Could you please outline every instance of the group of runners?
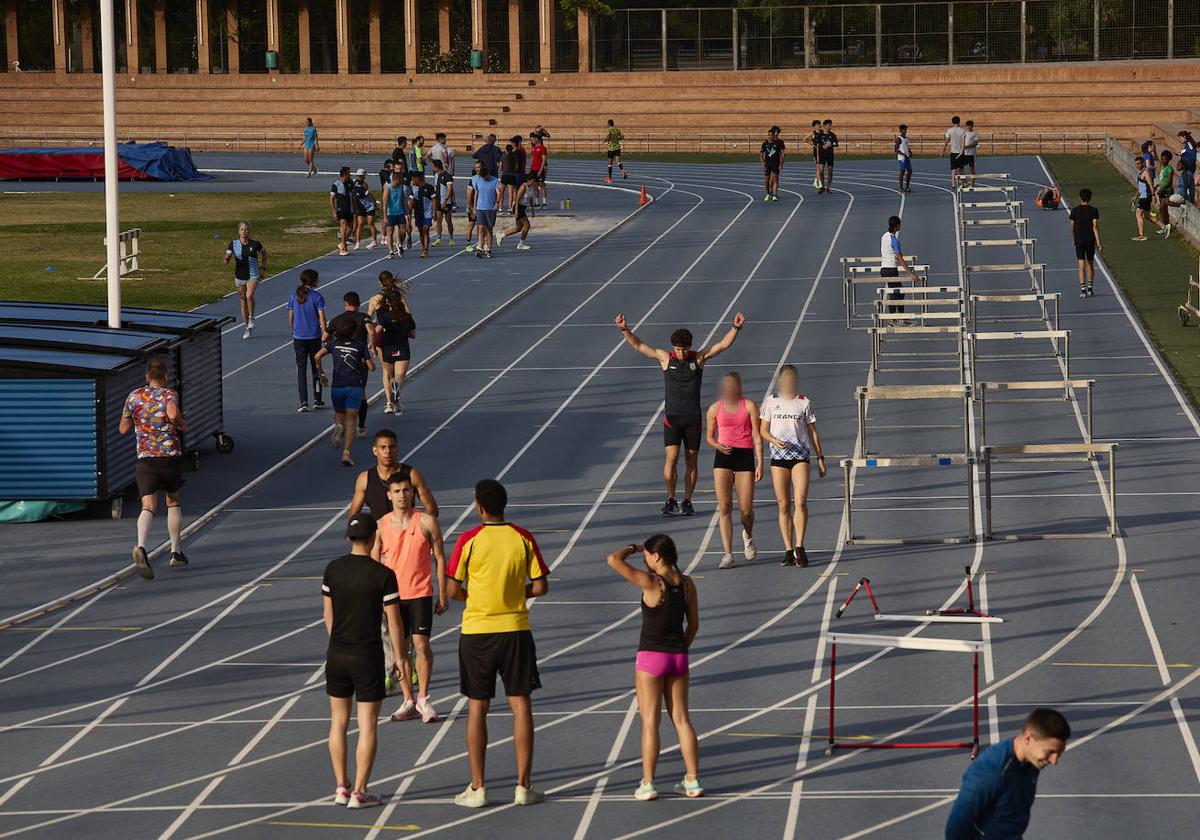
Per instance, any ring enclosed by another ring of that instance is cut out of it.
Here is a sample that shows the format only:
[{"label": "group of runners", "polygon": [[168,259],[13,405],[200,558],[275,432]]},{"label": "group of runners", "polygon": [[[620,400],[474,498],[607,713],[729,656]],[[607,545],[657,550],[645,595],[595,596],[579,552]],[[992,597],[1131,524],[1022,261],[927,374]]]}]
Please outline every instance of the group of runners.
[{"label": "group of runners", "polygon": [[1142,142],[1139,156],[1135,160],[1136,175],[1135,182],[1136,191],[1131,202],[1136,218],[1138,233],[1133,241],[1146,241],[1145,227],[1148,220],[1157,218],[1159,226],[1155,233],[1167,239],[1172,232],[1171,209],[1196,204],[1197,170],[1197,144],[1190,131],[1183,129],[1176,134],[1181,148],[1177,157],[1169,148],[1159,151],[1153,139]]}]

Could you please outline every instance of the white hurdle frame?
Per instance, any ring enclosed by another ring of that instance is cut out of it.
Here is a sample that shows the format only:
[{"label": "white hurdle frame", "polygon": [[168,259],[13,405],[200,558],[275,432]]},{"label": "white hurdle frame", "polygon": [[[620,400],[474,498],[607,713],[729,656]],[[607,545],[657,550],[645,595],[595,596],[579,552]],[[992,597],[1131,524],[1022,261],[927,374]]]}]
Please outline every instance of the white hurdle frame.
[{"label": "white hurdle frame", "polygon": [[1090,444],[1094,442],[1093,427],[1093,396],[1095,380],[1091,379],[1079,380],[1067,380],[995,382],[978,382],[974,383],[980,408],[980,446],[987,445],[987,391],[1013,392],[1060,391],[1063,396],[1055,397],[1031,397],[1002,400],[991,402],[1016,403],[1025,403],[1069,401],[1074,399],[1074,390],[1086,390],[1086,443]]},{"label": "white hurdle frame", "polygon": [[[1116,453],[1119,445],[1114,442],[1092,442],[1077,444],[1036,444],[989,446],[981,447],[984,470],[985,500],[985,521],[984,536],[986,540],[1015,541],[1071,539],[1114,538],[1118,535],[1116,492]],[[1109,524],[1108,531],[1075,533],[1017,534],[995,534],[992,525],[992,489],[991,466],[994,462],[1023,460],[1015,456],[1033,456],[1025,460],[1045,462],[1075,461],[1079,459],[1070,456],[1086,455],[1088,460],[1094,459],[1097,454],[1108,452],[1108,492]]]},{"label": "white hurdle frame", "polygon": [[867,456],[871,455],[867,442],[867,402],[872,400],[887,401],[950,399],[962,400],[963,414],[964,456],[970,455],[970,405],[972,397],[972,389],[966,385],[901,385],[895,386],[881,385],[863,386],[856,387],[856,395],[858,406],[858,430],[863,454]]},{"label": "white hurdle frame", "polygon": [[960,245],[965,256],[969,248],[1006,247],[1019,247],[1026,263],[1036,263],[1036,238],[1014,238],[1012,239],[960,239]]},{"label": "white hurdle frame", "polygon": [[1027,238],[1028,232],[1028,219],[1023,217],[995,218],[971,218],[961,217],[960,222],[961,231],[965,237],[966,228],[973,227],[1004,225],[1011,225],[1019,238]]},{"label": "white hurdle frame", "polygon": [[[119,276],[124,276],[133,272],[140,270],[140,240],[141,228],[133,228],[119,232],[118,263]],[[98,270],[90,279],[98,280],[106,276],[108,269],[107,265]],[[108,243],[107,236],[103,240],[106,247]]]},{"label": "white hurdle frame", "polygon": [[[843,303],[845,303],[849,277],[849,268],[854,267],[879,267],[882,262],[882,256],[852,256],[850,257],[841,257],[840,261],[842,269],[843,297]],[[919,262],[919,258],[916,254],[910,255],[905,254],[905,258],[910,264]]]},{"label": "white hurdle frame", "polygon": [[[973,542],[975,538],[975,525],[976,519],[973,489],[975,459],[971,455],[949,454],[905,455],[885,457],[879,456],[842,459],[844,478],[844,499],[846,518],[845,543],[866,545],[957,544]],[[943,467],[947,466],[965,466],[967,475],[966,482],[966,492],[969,522],[967,537],[925,538],[856,537],[853,533],[851,468],[867,469],[897,467]]]},{"label": "white hurdle frame", "polygon": [[[1045,293],[1045,277],[1046,263],[1025,262],[1021,263],[968,265],[963,265],[964,293],[970,296],[973,283],[973,275],[978,274],[997,272],[1011,273],[1016,272],[1027,272],[1030,276],[1029,290],[1033,293]],[[989,290],[989,293],[1022,293],[1024,289],[1018,290]]]},{"label": "white hurdle frame", "polygon": [[1041,317],[999,316],[984,319],[993,323],[1039,322],[1046,320],[1050,314],[1046,308],[1046,303],[1051,301],[1053,310],[1052,325],[1053,330],[1061,330],[1060,305],[1062,293],[1056,292],[1046,293],[1035,292],[1026,294],[970,294],[968,301],[968,315],[972,332],[977,330],[978,317],[977,310],[979,302],[990,303],[1005,303],[1034,302],[1039,303],[1042,311]]},{"label": "white hurdle frame", "polygon": [[[964,640],[911,636],[895,636],[831,632],[826,635],[830,645],[830,669],[829,690],[830,698],[828,738],[825,753],[828,757],[837,749],[957,749],[970,748],[972,760],[979,752],[979,659],[984,643],[979,640]],[[973,690],[973,733],[971,741],[959,742],[838,742],[835,737],[836,684],[837,652],[838,644],[882,648],[892,648],[941,652],[963,652],[972,654]]]},{"label": "white hurdle frame", "polygon": [[949,355],[947,351],[937,352],[893,352],[885,354],[882,350],[883,336],[955,336],[955,349],[958,359],[959,382],[964,385],[967,365],[962,339],[967,330],[961,323],[953,326],[874,326],[866,328],[871,336],[871,372],[876,375],[881,371],[880,362],[883,356],[942,357]]},{"label": "white hurdle frame", "polygon": [[910,263],[910,267],[917,276],[915,283],[911,276],[905,273],[895,277],[881,277],[882,266],[851,266],[845,269],[845,276],[843,294],[846,310],[846,327],[853,330],[853,320],[858,314],[856,286],[869,284],[876,286],[887,283],[910,284],[917,286],[929,286],[929,265]]},{"label": "white hurdle frame", "polygon": [[[1048,339],[1053,343],[1054,356],[1063,358],[1064,382],[1070,381],[1070,357],[1069,348],[1070,330],[1033,330],[1031,331],[1011,331],[971,332],[967,334],[969,346],[971,382],[977,382],[976,369],[978,358],[977,341],[1000,341]],[[1006,356],[993,358],[1039,358],[1030,354],[1029,356]],[[1058,342],[1061,338],[1063,345],[1060,353]]]}]

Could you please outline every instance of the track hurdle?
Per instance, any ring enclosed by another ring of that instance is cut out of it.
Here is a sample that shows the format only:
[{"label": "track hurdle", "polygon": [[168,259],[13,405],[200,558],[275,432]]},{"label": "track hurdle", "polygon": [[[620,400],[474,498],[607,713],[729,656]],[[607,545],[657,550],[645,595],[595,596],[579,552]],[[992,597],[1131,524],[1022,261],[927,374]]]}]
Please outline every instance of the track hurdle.
[{"label": "track hurdle", "polygon": [[[140,270],[140,228],[134,228],[119,232],[119,250],[118,273],[123,277],[133,272]],[[98,280],[105,277],[107,273],[107,266],[103,266],[90,278],[79,278],[86,279]],[[107,236],[103,243],[107,246]]]},{"label": "track hurdle", "polygon": [[1003,200],[1001,201],[977,201],[973,202],[963,201],[959,203],[960,210],[965,211],[988,213],[1004,212],[1015,218],[1022,212],[1023,204],[1020,200]]},{"label": "track hurdle", "polygon": [[[849,277],[849,268],[854,267],[879,267],[883,261],[881,256],[855,256],[850,257],[841,257],[840,262],[842,267],[843,301],[845,303]],[[919,262],[919,258],[916,254],[910,255],[906,254],[905,258],[910,264]]]},{"label": "track hurdle", "polygon": [[852,322],[858,311],[856,286],[869,284],[876,286],[889,283],[904,284],[928,286],[929,265],[910,263],[908,263],[917,277],[916,281],[906,273],[893,277],[883,278],[881,274],[882,268],[878,266],[852,266],[847,269],[843,297],[846,309],[846,328],[852,328]]},{"label": "track hurdle", "polygon": [[920,352],[916,351],[902,352],[895,351],[884,353],[882,349],[882,343],[885,336],[898,336],[925,337],[925,341],[936,336],[945,336],[953,339],[958,360],[959,383],[965,383],[966,361],[962,338],[966,329],[961,323],[953,326],[874,326],[866,328],[872,337],[871,348],[871,372],[876,373],[881,371],[880,362],[884,356],[935,357],[945,357],[949,355],[947,351],[937,352]]},{"label": "track hurdle", "polygon": [[[965,292],[969,297],[974,281],[974,275],[997,272],[1028,272],[1030,277],[1030,283],[1029,290],[1033,293],[1045,293],[1045,263],[1023,262],[1023,263],[964,265],[963,270],[964,288]],[[989,293],[1023,293],[1025,289],[1005,289],[999,290],[993,289]]]},{"label": "track hurdle", "polygon": [[[1023,445],[985,446],[981,448],[984,470],[985,500],[985,539],[1011,541],[1065,539],[1112,538],[1117,536],[1116,473],[1116,453],[1119,445],[1115,442],[1093,443],[1075,444],[1029,444]],[[1073,456],[1084,455],[1090,460],[1100,453],[1108,453],[1108,496],[1109,522],[1107,531],[1075,533],[1009,534],[995,534],[992,525],[992,500],[993,496],[991,475],[993,463],[1024,460],[1018,456],[1033,456],[1025,460],[1044,462],[1058,462],[1079,460]]]},{"label": "track hurdle", "polygon": [[[1200,283],[1191,275],[1189,275],[1187,291],[1185,302],[1178,307],[1178,313],[1182,325],[1186,327],[1192,317],[1200,318]],[[1196,302],[1193,302],[1193,296],[1196,296]]]},{"label": "track hurdle", "polygon": [[856,393],[858,404],[858,429],[863,455],[871,455],[867,443],[867,402],[873,400],[884,401],[947,399],[962,400],[963,414],[964,455],[970,455],[970,436],[969,432],[970,416],[971,388],[965,385],[902,385],[898,386],[872,385],[870,386],[857,386]]},{"label": "track hurdle", "polygon": [[[838,633],[830,632],[828,636],[830,647],[830,699],[828,739],[825,755],[830,756],[836,749],[961,749],[970,748],[972,760],[977,755],[979,747],[979,656],[983,646],[983,641],[932,638],[928,637]],[[973,734],[971,741],[923,742],[838,742],[835,735],[836,682],[837,651],[839,644],[879,648],[893,648],[941,652],[959,652],[972,654],[973,684]]]},{"label": "track hurdle", "polygon": [[971,566],[966,566],[966,590],[968,603],[966,608],[928,609],[922,614],[898,614],[884,613],[879,606],[873,593],[868,578],[862,577],[835,613],[835,618],[840,619],[860,591],[865,591],[870,599],[876,621],[898,621],[922,623],[953,623],[964,624],[1003,623],[1003,618],[980,612],[976,606],[973,592]]},{"label": "track hurdle", "polygon": [[1055,397],[1027,397],[997,400],[991,402],[1016,403],[1027,403],[1068,401],[1074,398],[1074,390],[1086,390],[1086,443],[1093,443],[1093,395],[1095,380],[1068,380],[997,382],[976,382],[977,396],[980,406],[980,446],[986,446],[988,391],[1013,392],[1059,391],[1063,396]]},{"label": "track hurdle", "polygon": [[1052,329],[1061,330],[1060,309],[1061,293],[1034,293],[1026,294],[972,294],[969,298],[969,318],[972,331],[977,329],[978,318],[977,311],[978,303],[1007,303],[1030,302],[1039,303],[1042,314],[1038,317],[999,316],[986,319],[993,323],[1012,323],[1034,321],[1044,321],[1050,314],[1046,307],[1047,302],[1052,304]]},{"label": "track hurdle", "polygon": [[[985,332],[970,332],[967,337],[969,342],[971,382],[977,382],[976,367],[979,357],[977,345],[981,341],[1015,341],[1048,339],[1052,342],[1055,356],[1063,358],[1064,382],[1070,380],[1070,330],[1036,330],[1034,331]],[[1039,355],[1007,355],[991,357],[994,359],[1024,359],[1039,358]],[[1058,343],[1060,339],[1063,343],[1061,353]]]},{"label": "track hurdle", "polygon": [[976,184],[972,185],[959,186],[956,191],[956,195],[961,199],[966,194],[973,194],[998,193],[1003,195],[1007,199],[1011,199],[1015,197],[1016,187],[1009,185],[982,185]]},{"label": "track hurdle", "polygon": [[959,286],[939,286],[941,287],[877,288],[877,298],[875,302],[876,313],[885,313],[897,308],[903,311],[917,311],[924,313],[932,309],[951,309],[965,314],[966,305]]},{"label": "track hurdle", "polygon": [[1014,238],[1012,239],[961,239],[960,243],[964,254],[971,248],[1006,247],[1019,247],[1026,263],[1032,263],[1036,261],[1036,238]]},{"label": "track hurdle", "polygon": [[1021,217],[1012,217],[1008,218],[961,218],[960,222],[964,235],[966,227],[981,227],[1003,225],[1011,225],[1017,234],[1018,238],[1026,238],[1028,234],[1028,219]]},{"label": "track hurdle", "polygon": [[[975,513],[973,487],[974,457],[960,454],[905,455],[888,457],[875,456],[842,459],[844,478],[844,499],[846,515],[846,544],[880,545],[933,544],[959,544],[974,541],[975,525]],[[966,466],[966,493],[968,512],[968,529],[966,537],[926,538],[899,538],[854,536],[853,519],[852,509],[853,497],[851,475],[852,468],[867,469],[899,467],[945,467],[950,466]]]},{"label": "track hurdle", "polygon": [[982,180],[1001,181],[1003,185],[1008,185],[1011,177],[1010,173],[979,173],[975,174],[965,173],[951,173],[955,183],[960,189],[972,186],[976,180]]}]

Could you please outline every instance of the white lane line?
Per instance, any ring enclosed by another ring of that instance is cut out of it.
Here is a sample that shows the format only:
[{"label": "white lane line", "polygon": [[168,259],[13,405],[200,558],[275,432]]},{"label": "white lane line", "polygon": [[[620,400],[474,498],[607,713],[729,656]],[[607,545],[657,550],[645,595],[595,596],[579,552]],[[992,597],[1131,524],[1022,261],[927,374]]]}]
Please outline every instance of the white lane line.
[{"label": "white lane line", "polygon": [[[981,637],[984,644],[984,670],[985,684],[991,684],[995,677],[991,625],[987,623],[981,623]],[[989,739],[990,744],[998,743],[1000,739],[998,712],[998,699],[994,693],[987,696],[987,715]],[[990,614],[988,590],[988,575],[985,573],[979,576],[979,596],[980,610],[985,614]]]},{"label": "white lane line", "polygon": [[44,768],[55,763],[60,757],[68,752],[73,748],[85,737],[99,726],[126,702],[129,698],[121,698],[113,703],[53,753],[44,760],[39,766]]},{"label": "white lane line", "polygon": [[236,598],[219,613],[197,631],[183,644],[174,650],[136,684],[136,688],[142,688],[148,684],[180,656],[256,591],[256,587],[249,586],[240,596]]},{"label": "white lane line", "polygon": [[[4,805],[27,785],[32,781],[34,777],[29,776],[24,778],[12,785],[2,794],[0,794],[0,808]],[[18,812],[5,812],[5,815],[11,815]]]},{"label": "white lane line", "polygon": [[36,635],[28,642],[0,662],[0,672],[9,665],[52,633],[72,620],[111,590],[106,589],[98,593],[74,610],[68,613],[52,625]]},{"label": "white lane line", "polygon": [[[817,697],[814,692],[808,699],[803,727],[803,732],[795,769],[797,773],[802,772],[807,765],[807,761],[811,746],[811,738],[814,725],[817,705]],[[788,797],[789,804],[785,822],[783,840],[795,840],[799,814],[799,808],[805,779],[801,778],[794,783]]]},{"label": "white lane line", "polygon": [[829,585],[821,622],[818,629],[818,636],[817,645],[810,682],[814,683],[819,680],[823,671],[824,656],[827,643],[827,634],[830,618],[832,614],[837,583],[837,576],[829,573]]},{"label": "white lane line", "polygon": [[[584,812],[573,836],[573,840],[584,840],[588,830],[593,820],[610,777],[606,775],[597,780],[594,790],[588,799]],[[605,763],[605,768],[611,768],[616,762],[638,713],[638,702],[636,697],[630,701]]]},{"label": "white lane line", "polygon": [[[412,367],[408,375],[410,381],[455,347],[545,283],[639,214],[650,204],[637,208],[582,246],[555,266],[493,309]],[[231,504],[246,495],[325,439],[330,432],[326,428],[271,467],[258,475],[184,528],[182,535],[185,540],[213,520]],[[131,564],[80,589],[33,608],[0,620],[0,630],[26,622],[111,586],[133,573],[137,567]],[[171,545],[167,540],[149,552],[152,559],[163,553]],[[107,645],[74,655],[75,659],[104,649]],[[664,196],[676,189],[672,183],[660,196]],[[234,594],[234,590],[219,598],[217,602]],[[115,644],[128,641],[131,637],[116,640]],[[370,399],[376,399],[383,394],[381,390]],[[34,671],[28,671],[15,676],[24,676]]]},{"label": "white lane line", "polygon": [[175,835],[186,822],[203,804],[206,799],[225,777],[220,775],[210,781],[200,792],[182,811],[170,825],[158,836],[158,840],[168,840]]}]

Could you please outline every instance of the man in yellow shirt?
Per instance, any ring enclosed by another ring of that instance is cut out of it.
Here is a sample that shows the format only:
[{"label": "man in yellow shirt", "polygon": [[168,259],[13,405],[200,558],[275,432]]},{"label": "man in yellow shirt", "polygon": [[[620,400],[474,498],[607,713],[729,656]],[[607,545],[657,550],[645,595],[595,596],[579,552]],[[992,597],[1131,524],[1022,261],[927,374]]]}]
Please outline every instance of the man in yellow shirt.
[{"label": "man in yellow shirt", "polygon": [[508,494],[500,482],[487,478],[476,485],[474,493],[476,512],[482,524],[460,535],[447,568],[447,592],[452,599],[465,601],[459,646],[460,690],[468,699],[467,741],[471,782],[454,800],[462,807],[480,808],[487,805],[484,772],[488,736],[486,719],[494,693],[496,675],[501,676],[513,718],[513,736],[516,749],[517,779],[513,804],[530,805],[543,801],[544,795],[531,786],[531,770],[534,739],[531,695],[540,685],[534,640],[529,628],[527,599],[547,594],[549,570],[531,533],[504,520]]},{"label": "man in yellow shirt", "polygon": [[614,159],[623,179],[628,179],[628,172],[624,169],[621,157],[621,147],[623,139],[623,134],[619,128],[615,127],[614,120],[610,119],[607,122],[606,138],[605,138],[607,162],[607,175],[605,179],[605,183],[613,183],[612,172]]}]

